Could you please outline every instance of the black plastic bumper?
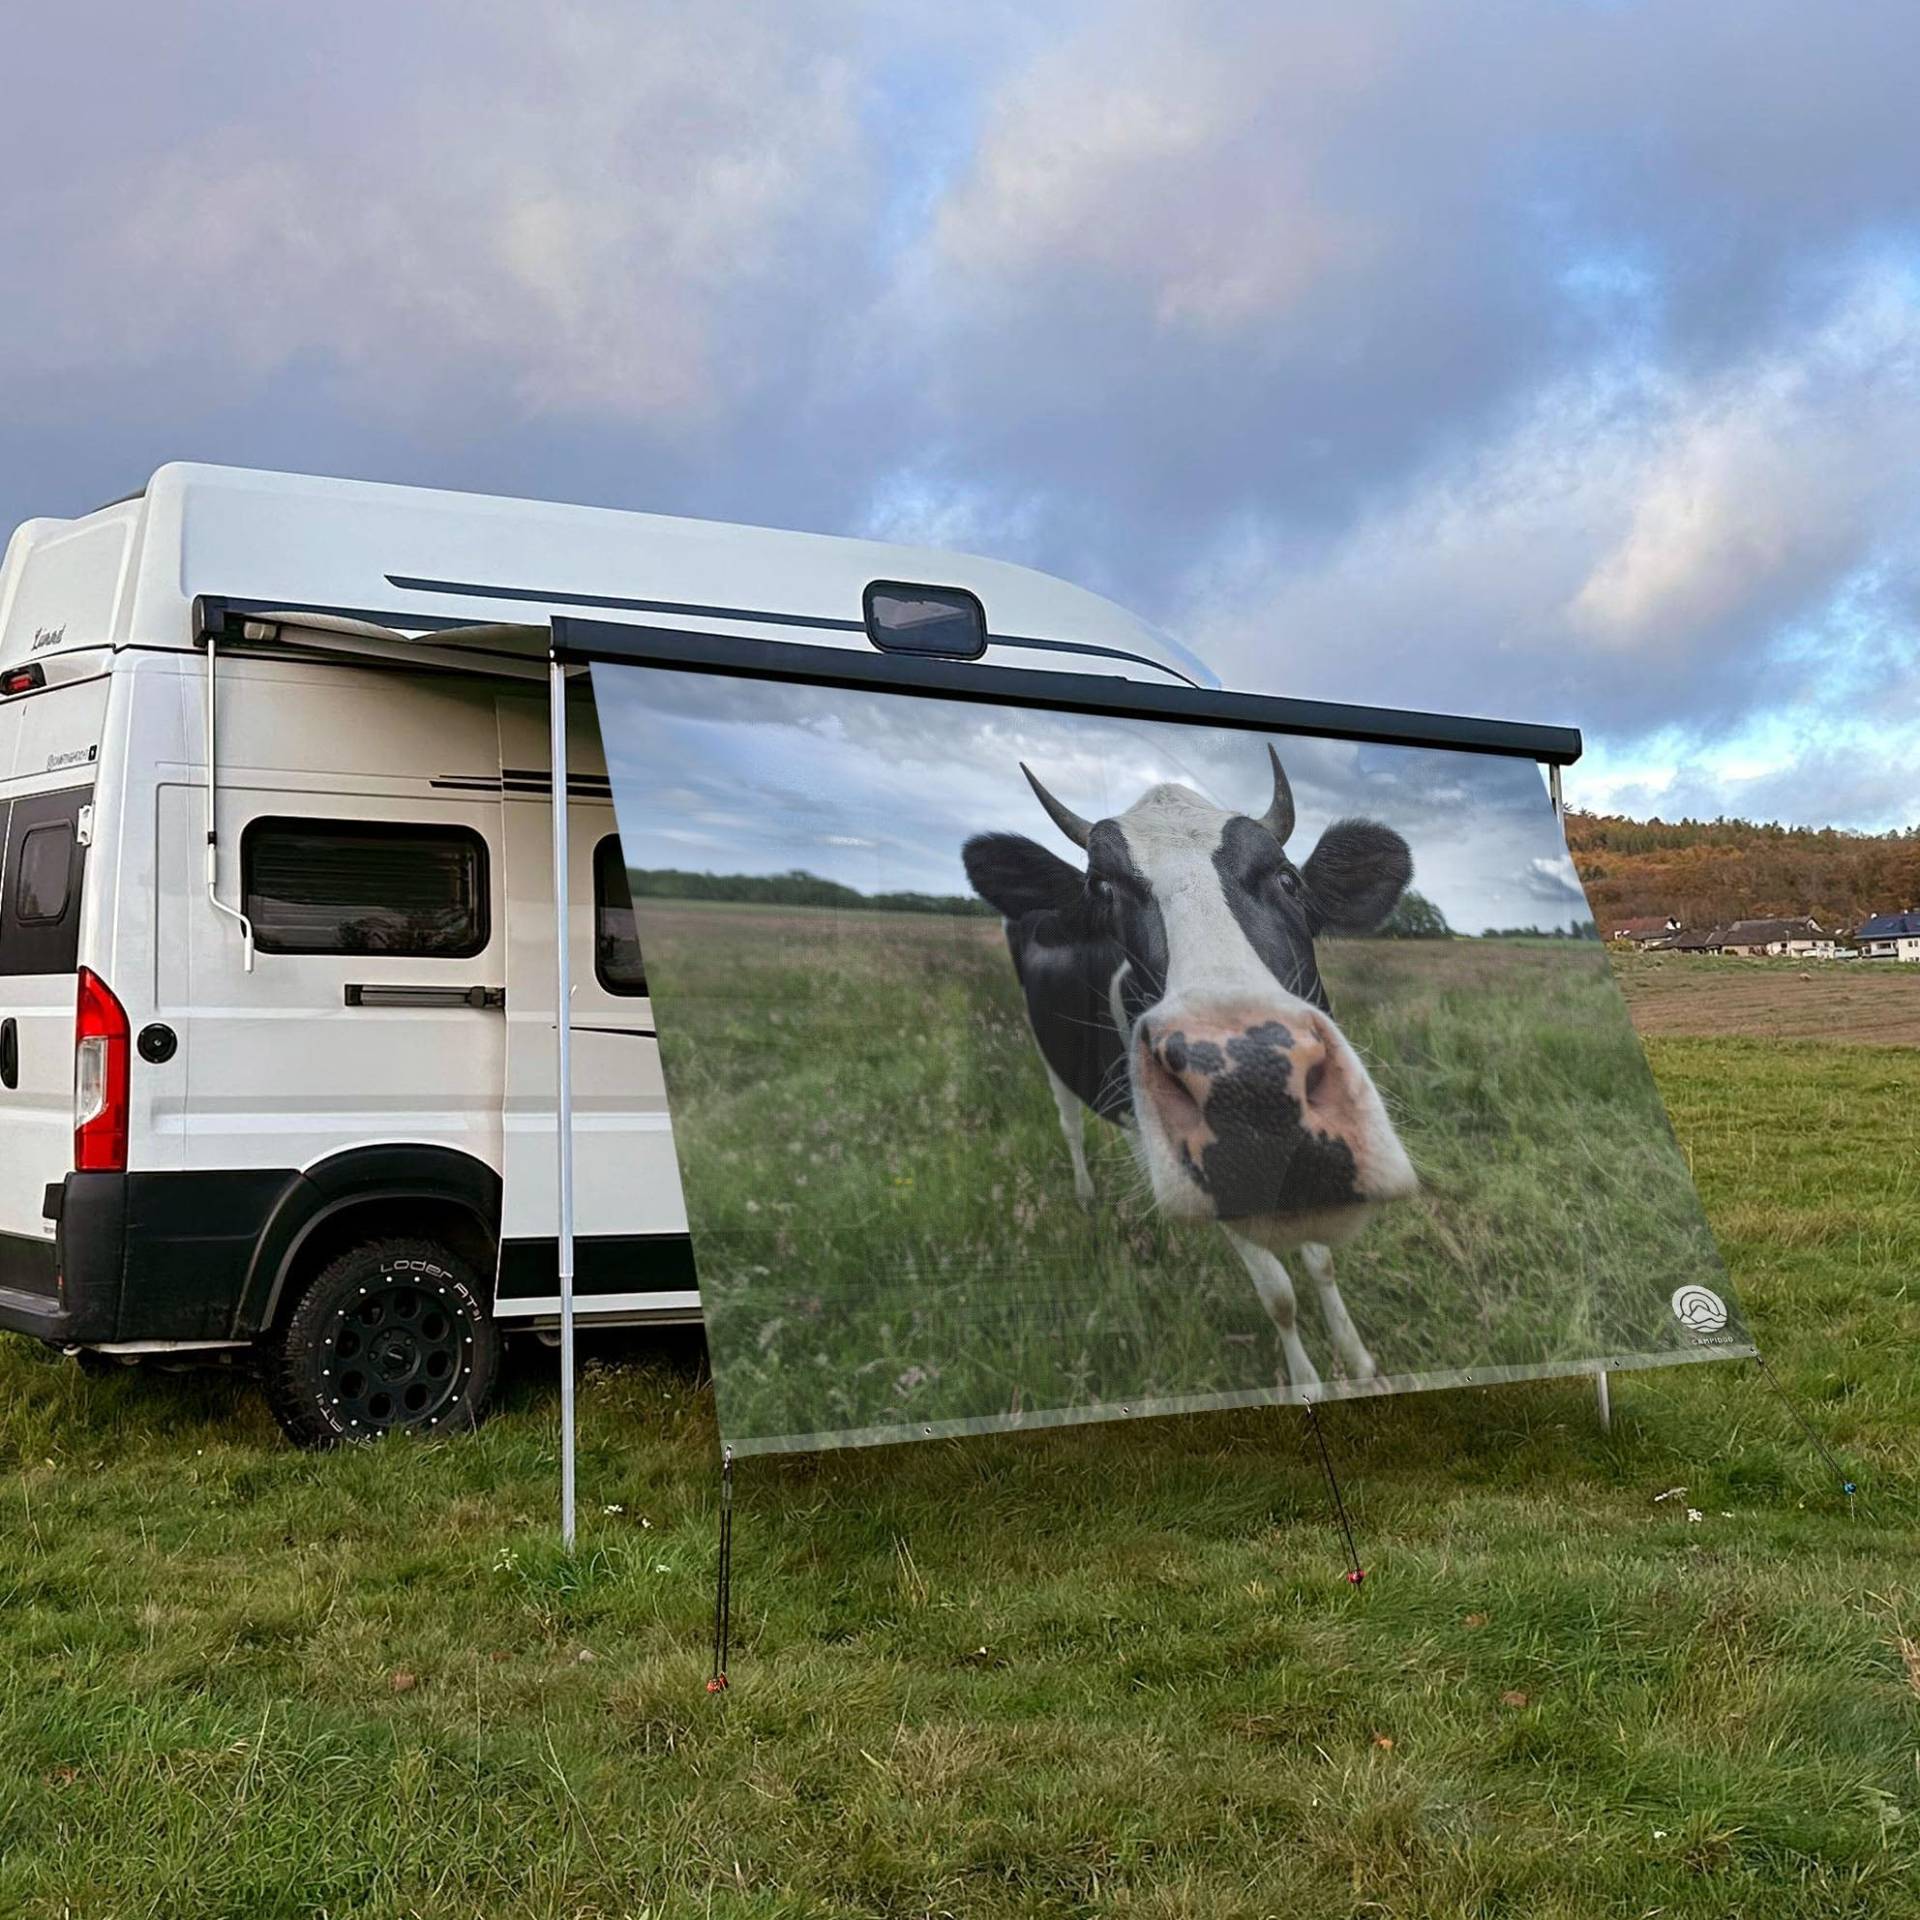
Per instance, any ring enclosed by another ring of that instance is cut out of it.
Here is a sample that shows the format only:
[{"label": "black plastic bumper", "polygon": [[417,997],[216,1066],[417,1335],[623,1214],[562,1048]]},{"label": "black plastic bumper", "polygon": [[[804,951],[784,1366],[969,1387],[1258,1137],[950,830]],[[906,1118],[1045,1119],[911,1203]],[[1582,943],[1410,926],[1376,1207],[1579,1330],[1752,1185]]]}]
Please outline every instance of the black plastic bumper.
[{"label": "black plastic bumper", "polygon": [[144,1340],[230,1339],[260,1231],[296,1173],[290,1169],[243,1172],[74,1173],[48,1192],[47,1216],[57,1224],[52,1241],[0,1234],[0,1326],[62,1345]]}]

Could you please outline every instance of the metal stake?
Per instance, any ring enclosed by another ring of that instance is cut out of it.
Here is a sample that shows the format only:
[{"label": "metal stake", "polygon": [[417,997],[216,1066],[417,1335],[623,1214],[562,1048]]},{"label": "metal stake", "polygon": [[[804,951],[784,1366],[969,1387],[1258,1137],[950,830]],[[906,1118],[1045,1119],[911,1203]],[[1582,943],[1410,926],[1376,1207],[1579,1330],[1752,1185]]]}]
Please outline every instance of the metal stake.
[{"label": "metal stake", "polygon": [[570,992],[570,927],[567,726],[565,669],[557,659],[550,662],[550,740],[555,924],[557,1228],[557,1271],[560,1309],[562,1537],[567,1552],[573,1551],[576,1536],[575,1449],[574,1248]]}]

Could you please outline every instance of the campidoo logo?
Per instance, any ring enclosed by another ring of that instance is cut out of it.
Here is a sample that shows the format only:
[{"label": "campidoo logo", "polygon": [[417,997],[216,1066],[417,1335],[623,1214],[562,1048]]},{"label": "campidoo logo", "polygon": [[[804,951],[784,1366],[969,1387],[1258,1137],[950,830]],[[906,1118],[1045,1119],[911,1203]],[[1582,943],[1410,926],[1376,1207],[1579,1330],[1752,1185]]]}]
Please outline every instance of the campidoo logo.
[{"label": "campidoo logo", "polygon": [[1699,1336],[1711,1335],[1724,1330],[1729,1317],[1725,1301],[1713,1290],[1699,1284],[1687,1284],[1677,1289],[1672,1296],[1671,1305],[1674,1315],[1689,1332]]}]

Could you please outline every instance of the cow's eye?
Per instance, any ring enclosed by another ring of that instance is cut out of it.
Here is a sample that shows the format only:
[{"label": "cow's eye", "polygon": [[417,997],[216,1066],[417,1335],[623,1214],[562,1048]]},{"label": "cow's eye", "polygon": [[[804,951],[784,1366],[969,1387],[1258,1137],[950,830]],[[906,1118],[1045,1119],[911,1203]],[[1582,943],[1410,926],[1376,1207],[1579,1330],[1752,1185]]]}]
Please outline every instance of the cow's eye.
[{"label": "cow's eye", "polygon": [[1098,904],[1103,906],[1111,904],[1114,891],[1111,883],[1102,877],[1096,876],[1090,880],[1089,887],[1090,897]]},{"label": "cow's eye", "polygon": [[1281,868],[1278,880],[1280,888],[1290,896],[1298,896],[1301,890],[1301,880],[1297,872],[1291,867]]}]

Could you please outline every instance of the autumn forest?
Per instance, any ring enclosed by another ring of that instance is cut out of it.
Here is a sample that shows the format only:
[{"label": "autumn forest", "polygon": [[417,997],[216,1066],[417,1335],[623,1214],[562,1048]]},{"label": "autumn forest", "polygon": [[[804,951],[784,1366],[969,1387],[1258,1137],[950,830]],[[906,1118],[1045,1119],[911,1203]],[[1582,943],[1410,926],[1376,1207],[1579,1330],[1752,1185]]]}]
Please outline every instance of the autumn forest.
[{"label": "autumn forest", "polygon": [[1745,917],[1811,914],[1824,929],[1852,928],[1871,914],[1920,906],[1920,826],[1880,835],[1756,824],[1737,820],[1667,823],[1572,811],[1565,816],[1569,846],[1601,929],[1635,918],[1670,914],[1689,927],[1707,928]]}]

